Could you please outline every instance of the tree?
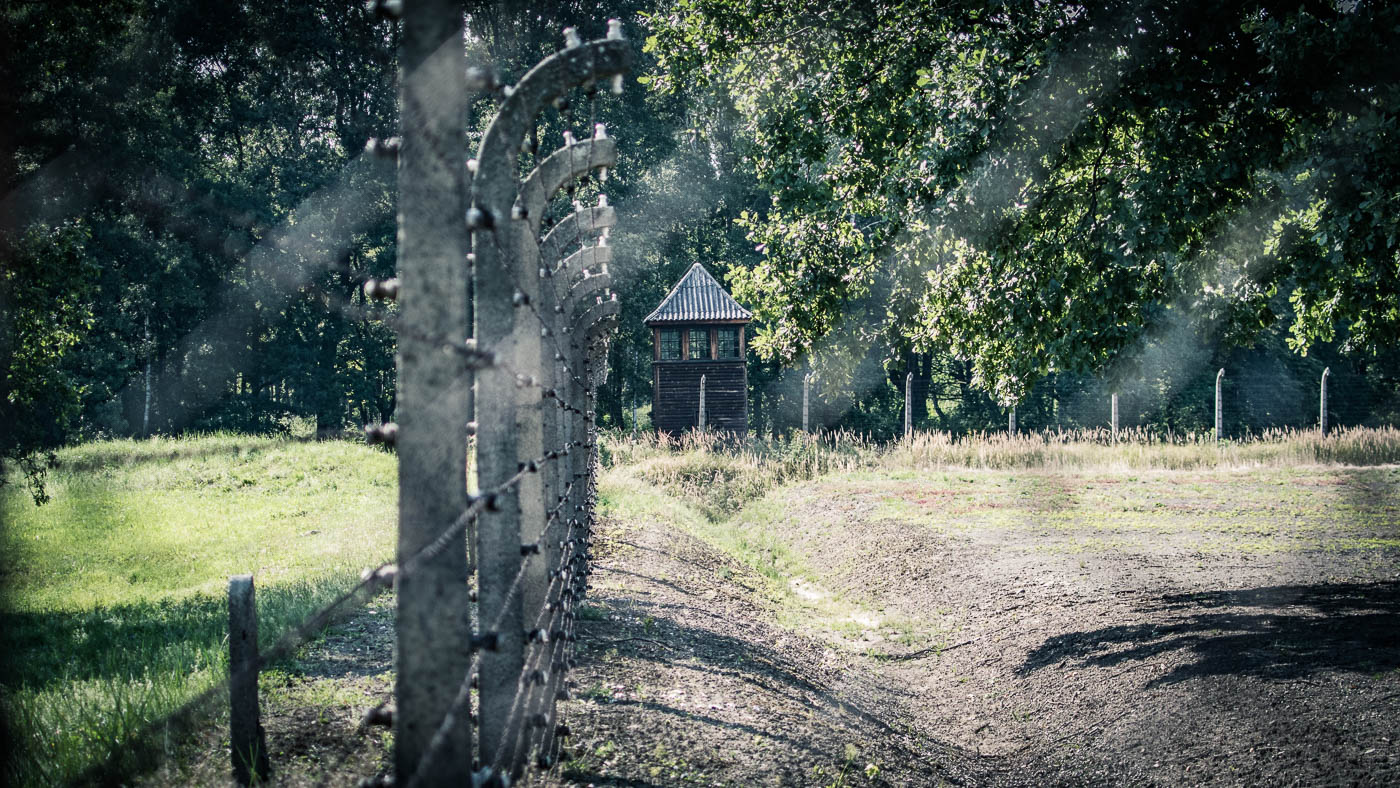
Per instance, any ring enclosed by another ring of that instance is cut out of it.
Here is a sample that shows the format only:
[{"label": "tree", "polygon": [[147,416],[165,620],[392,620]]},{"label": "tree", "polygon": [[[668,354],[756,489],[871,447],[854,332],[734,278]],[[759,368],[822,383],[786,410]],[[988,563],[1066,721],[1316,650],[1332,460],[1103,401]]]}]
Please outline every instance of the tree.
[{"label": "tree", "polygon": [[79,416],[83,391],[80,380],[63,368],[63,359],[92,325],[91,298],[97,277],[97,265],[85,254],[86,228],[74,222],[46,230],[34,229],[17,238],[0,235],[0,308],[0,366],[4,369],[0,382],[0,423],[7,425],[0,435],[0,485],[7,483],[6,464],[16,463],[27,480],[36,505],[49,500],[44,485],[45,470],[57,460],[52,451]]},{"label": "tree", "polygon": [[1036,379],[1059,370],[1114,372],[1113,361],[1165,326],[1206,317],[1240,343],[1281,322],[1297,351],[1337,338],[1348,352],[1369,353],[1400,339],[1400,273],[1395,223],[1400,151],[1396,144],[1400,10],[1392,4],[1125,2],[1080,5],[1032,2],[862,3],[684,0],[652,18],[648,46],[663,70],[657,85],[672,90],[706,88],[732,99],[759,185],[773,193],[771,204],[740,219],[766,258],[735,278],[735,293],[755,304],[766,325],[754,345],[772,358],[793,359],[838,337],[881,335],[924,352],[947,352],[971,362],[974,382],[1007,403],[1021,399]]},{"label": "tree", "polygon": [[18,239],[76,222],[87,229],[79,243],[96,271],[85,308],[91,317],[56,361],[81,397],[80,414],[48,437],[52,445],[82,434],[140,434],[189,428],[284,429],[289,417],[306,416],[327,433],[342,429],[352,411],[392,411],[392,334],[355,319],[363,303],[359,281],[392,273],[393,215],[392,166],[360,158],[367,137],[389,135],[395,122],[393,29],[356,4],[321,9],[249,0],[208,3],[130,1],[117,3],[13,3],[3,13],[0,108],[17,121],[0,130],[0,192],[4,193],[3,230]]}]

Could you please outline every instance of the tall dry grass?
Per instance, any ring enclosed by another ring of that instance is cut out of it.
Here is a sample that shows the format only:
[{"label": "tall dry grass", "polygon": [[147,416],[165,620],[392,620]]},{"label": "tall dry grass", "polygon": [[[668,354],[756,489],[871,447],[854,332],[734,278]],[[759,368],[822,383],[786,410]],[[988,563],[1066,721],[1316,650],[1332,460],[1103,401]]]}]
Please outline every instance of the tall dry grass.
[{"label": "tall dry grass", "polygon": [[1365,466],[1400,463],[1400,429],[1382,428],[1343,428],[1322,437],[1316,430],[1277,429],[1240,439],[1215,442],[1209,433],[1162,435],[1140,430],[1120,430],[1116,441],[1109,430],[1048,431],[1017,433],[981,433],[959,436],[938,432],[916,433],[912,439],[880,443],[850,432],[739,439],[716,433],[690,433],[678,438],[650,435],[633,438],[618,433],[604,434],[602,457],[605,467],[625,468],[645,479],[696,502],[711,519],[722,519],[776,486],[838,472],[867,471],[933,471],[946,469],[1143,470],[1231,469],[1329,464]]}]

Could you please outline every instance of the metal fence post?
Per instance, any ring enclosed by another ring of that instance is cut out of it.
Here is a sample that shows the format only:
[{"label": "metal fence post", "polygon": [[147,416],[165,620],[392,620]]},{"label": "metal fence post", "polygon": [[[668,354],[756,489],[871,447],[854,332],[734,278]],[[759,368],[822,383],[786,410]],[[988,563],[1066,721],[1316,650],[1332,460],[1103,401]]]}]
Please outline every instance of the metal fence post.
[{"label": "metal fence post", "polygon": [[[405,9],[400,40],[401,147],[399,156],[398,257],[400,320],[397,385],[399,492],[398,554],[400,565],[438,537],[466,508],[467,395],[473,381],[458,355],[443,352],[443,346],[465,344],[468,312],[467,235],[462,223],[466,189],[464,120],[467,110],[463,22],[459,4],[445,0],[421,0]],[[469,641],[471,632],[465,537],[459,533],[444,549],[398,580],[395,751],[396,782],[405,786],[416,774],[423,785],[464,785],[471,780],[471,729],[462,713],[426,769],[419,768],[470,667]]]},{"label": "metal fence post", "polygon": [[271,772],[263,727],[260,722],[258,690],[258,631],[253,574],[230,577],[228,594],[230,669],[230,748],[235,781],[240,785],[249,785],[255,780],[260,783],[269,780]]},{"label": "metal fence post", "polygon": [[913,432],[912,419],[912,372],[906,374],[904,405],[904,438],[907,442],[912,439]]},{"label": "metal fence post", "polygon": [[1222,439],[1223,433],[1222,383],[1223,377],[1225,373],[1225,368],[1220,368],[1217,374],[1215,384],[1214,435],[1217,444]]},{"label": "metal fence post", "polygon": [[1326,367],[1322,373],[1320,387],[1320,415],[1319,422],[1321,435],[1326,436],[1328,429],[1328,382],[1330,375],[1330,367]]},{"label": "metal fence post", "polygon": [[809,422],[809,405],[810,383],[813,374],[809,372],[804,376],[803,381],[802,416],[802,429],[804,433],[810,433]]}]

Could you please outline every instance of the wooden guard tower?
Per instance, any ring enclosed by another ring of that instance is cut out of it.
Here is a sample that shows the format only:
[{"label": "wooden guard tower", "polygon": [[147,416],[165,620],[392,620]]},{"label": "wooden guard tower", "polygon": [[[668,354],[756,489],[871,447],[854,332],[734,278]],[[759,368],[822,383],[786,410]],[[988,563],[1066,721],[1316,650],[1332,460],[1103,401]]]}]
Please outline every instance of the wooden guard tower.
[{"label": "wooden guard tower", "polygon": [[644,322],[654,331],[652,420],[659,432],[676,434],[698,427],[701,414],[701,380],[704,376],[704,428],[747,434],[747,380],[745,327],[753,313],[739,305],[699,263],[694,264]]}]

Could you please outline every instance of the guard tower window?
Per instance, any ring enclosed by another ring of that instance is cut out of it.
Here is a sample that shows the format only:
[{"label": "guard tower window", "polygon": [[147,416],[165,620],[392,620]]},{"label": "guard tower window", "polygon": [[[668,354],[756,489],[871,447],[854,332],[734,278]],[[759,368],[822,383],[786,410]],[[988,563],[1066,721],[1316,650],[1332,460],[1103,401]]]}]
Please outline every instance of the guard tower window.
[{"label": "guard tower window", "polygon": [[660,358],[663,360],[676,360],[681,358],[680,331],[677,329],[664,329],[660,331]]},{"label": "guard tower window", "polygon": [[740,358],[739,336],[737,328],[717,328],[717,343],[718,359],[736,359]]},{"label": "guard tower window", "polygon": [[688,357],[692,360],[710,359],[709,333],[707,329],[691,328],[688,332]]}]

